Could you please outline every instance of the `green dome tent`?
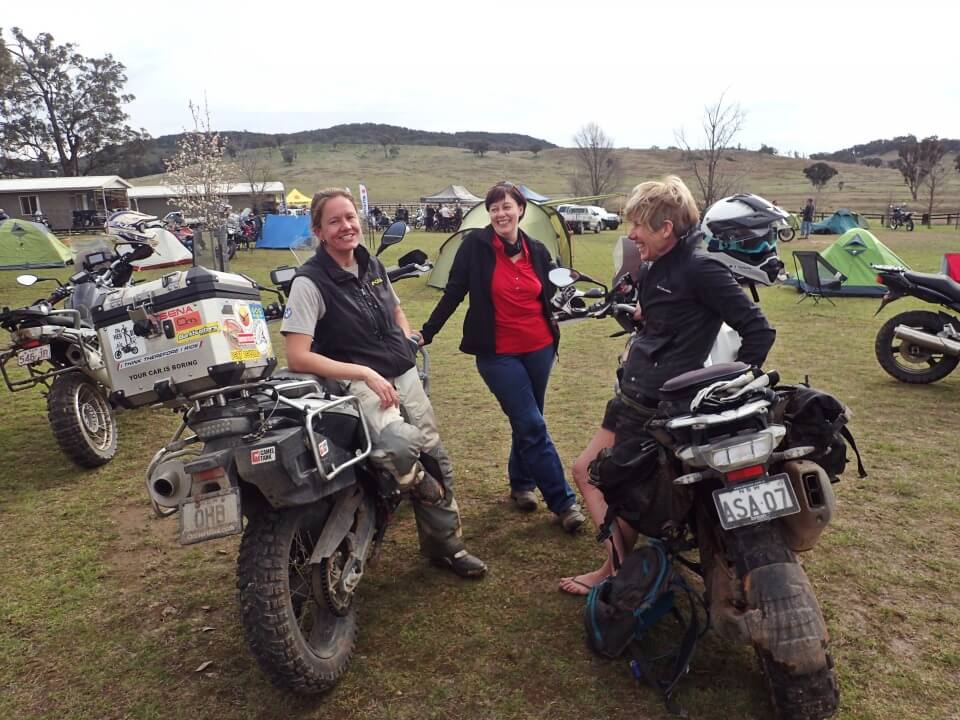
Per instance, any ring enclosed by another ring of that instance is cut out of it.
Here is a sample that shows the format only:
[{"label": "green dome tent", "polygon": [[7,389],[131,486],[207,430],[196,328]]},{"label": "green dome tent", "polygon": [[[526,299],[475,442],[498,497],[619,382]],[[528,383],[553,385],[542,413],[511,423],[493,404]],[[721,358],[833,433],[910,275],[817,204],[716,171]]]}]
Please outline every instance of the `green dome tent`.
[{"label": "green dome tent", "polygon": [[876,282],[876,272],[870,265],[893,265],[910,269],[907,264],[867,230],[857,228],[846,232],[822,253],[823,258],[847,277],[837,294],[843,296],[857,296],[878,297],[885,294],[886,287]]},{"label": "green dome tent", "polygon": [[840,235],[852,229],[859,228],[867,229],[870,226],[866,218],[862,218],[859,214],[846,209],[839,209],[823,221],[812,224],[812,232],[815,234],[835,234]]},{"label": "green dome tent", "polygon": [[22,269],[64,267],[73,260],[70,250],[43,225],[18,219],[8,219],[0,222],[0,269]]},{"label": "green dome tent", "polygon": [[[554,259],[564,267],[572,267],[572,250],[569,235],[562,220],[554,208],[529,201],[523,218],[520,222],[520,228],[531,237],[543,243]],[[482,228],[489,224],[489,215],[483,204],[477,204],[464,215],[459,230],[448,238],[441,246],[432,271],[427,282],[430,287],[441,289],[445,287],[454,258],[466,232],[478,228]]]}]

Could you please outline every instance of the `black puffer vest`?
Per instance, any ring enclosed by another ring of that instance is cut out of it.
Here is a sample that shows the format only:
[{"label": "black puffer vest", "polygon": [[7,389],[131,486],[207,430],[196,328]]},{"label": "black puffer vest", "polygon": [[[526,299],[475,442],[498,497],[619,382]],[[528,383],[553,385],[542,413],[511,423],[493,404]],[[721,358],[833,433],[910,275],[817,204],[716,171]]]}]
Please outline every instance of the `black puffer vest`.
[{"label": "black puffer vest", "polygon": [[361,246],[353,251],[359,267],[358,278],[340,267],[321,246],[313,257],[298,269],[297,275],[309,278],[319,289],[325,305],[325,313],[316,325],[311,350],[338,361],[363,365],[371,368],[386,378],[395,378],[415,365],[414,349],[395,320],[394,313],[396,306],[382,263]]}]

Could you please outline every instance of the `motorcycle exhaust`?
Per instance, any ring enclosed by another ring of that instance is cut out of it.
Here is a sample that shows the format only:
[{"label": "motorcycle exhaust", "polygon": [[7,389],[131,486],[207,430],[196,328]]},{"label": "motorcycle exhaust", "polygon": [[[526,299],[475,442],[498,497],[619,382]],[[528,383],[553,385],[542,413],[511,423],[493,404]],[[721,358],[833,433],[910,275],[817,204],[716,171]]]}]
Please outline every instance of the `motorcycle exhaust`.
[{"label": "motorcycle exhaust", "polygon": [[928,349],[954,356],[960,356],[960,343],[949,339],[937,336],[921,331],[915,329],[905,325],[897,325],[894,331],[894,336],[901,339],[915,344]]},{"label": "motorcycle exhaust", "polygon": [[148,479],[148,486],[151,497],[156,504],[161,507],[172,508],[178,507],[180,502],[191,495],[192,485],[192,477],[184,471],[183,464],[178,458],[162,463],[155,468]]},{"label": "motorcycle exhaust", "polygon": [[67,360],[72,364],[76,366],[85,366],[85,360],[83,352],[77,345],[70,345],[67,349],[65,353]]}]

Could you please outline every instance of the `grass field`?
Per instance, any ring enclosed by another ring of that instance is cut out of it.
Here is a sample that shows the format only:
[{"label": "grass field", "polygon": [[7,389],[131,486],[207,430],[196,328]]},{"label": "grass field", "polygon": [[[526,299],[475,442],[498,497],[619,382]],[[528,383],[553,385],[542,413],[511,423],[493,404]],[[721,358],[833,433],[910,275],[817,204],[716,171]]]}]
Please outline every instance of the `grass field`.
[{"label": "grass field", "polygon": [[[95,471],[79,471],[60,455],[50,432],[39,392],[0,393],[0,702],[0,718],[63,720],[185,718],[193,720],[502,718],[518,719],[665,718],[655,694],[632,679],[624,662],[599,661],[584,647],[580,600],[557,592],[558,577],[594,568],[601,556],[589,532],[565,536],[544,511],[522,517],[509,506],[505,476],[508,427],[469,359],[457,351],[462,308],[431,346],[432,394],[445,442],[454,462],[467,544],[491,566],[485,580],[470,584],[434,569],[418,558],[411,511],[402,505],[380,561],[360,587],[361,633],[353,665],[337,689],[323,698],[298,698],[272,688],[259,672],[241,637],[235,586],[236,537],[184,548],[176,544],[177,521],[152,518],[143,483],[145,465],[177,424],[170,410],[140,410],[120,415],[120,450],[112,463]],[[792,288],[761,289],[762,306],[779,333],[768,363],[790,383],[809,376],[814,385],[839,395],[854,411],[852,426],[870,475],[861,481],[852,469],[836,487],[839,515],[804,561],[827,619],[842,689],[840,717],[846,720],[957,719],[960,682],[960,480],[956,462],[960,372],[930,386],[906,386],[885,375],[873,356],[873,340],[881,322],[910,305],[903,300],[874,318],[877,301],[861,299],[799,304]],[[615,323],[586,321],[566,326],[547,398],[547,421],[563,459],[569,466],[599,422],[623,340],[610,338]],[[706,637],[677,696],[694,719],[769,718],[765,691],[751,651]],[[916,270],[936,271],[942,252],[958,250],[960,235],[952,230],[876,233]],[[611,248],[618,232],[575,238],[575,266],[597,277],[609,277]],[[396,287],[414,326],[424,321],[439,295],[420,279]],[[270,268],[293,260],[287,252],[261,250],[239,255],[234,267],[266,282]],[[1,272],[0,305],[24,305],[41,293],[15,285],[16,272]],[[417,246],[434,254],[441,237],[414,232],[384,260]],[[792,271],[791,250],[826,247],[832,236],[782,246],[785,264]]]},{"label": "grass field", "polygon": [[[371,206],[379,203],[414,202],[451,184],[461,184],[482,198],[487,187],[506,178],[552,197],[570,197],[569,177],[577,168],[574,149],[562,148],[543,150],[537,157],[526,151],[503,154],[492,152],[481,158],[464,149],[427,146],[399,146],[400,156],[386,160],[381,146],[304,144],[295,146],[299,156],[293,165],[283,165],[278,151],[256,150],[266,165],[270,179],[283,182],[288,192],[294,187],[307,194],[331,185],[345,185],[357,190],[357,182],[367,185]],[[729,151],[718,167],[728,177],[741,179],[731,191],[756,193],[796,213],[807,198],[817,196],[802,171],[814,161],[773,156],[747,151]],[[839,173],[818,196],[817,208],[830,212],[843,206],[861,212],[880,213],[891,203],[912,200],[898,170],[843,163],[830,163]],[[679,151],[626,149],[617,151],[624,173],[620,191],[625,192],[641,181],[677,172],[694,188],[694,180]],[[957,177],[951,165],[938,195],[935,212],[957,211]],[[918,201],[909,203],[918,216],[928,205],[922,193]],[[151,184],[162,181],[160,175],[132,180],[136,184]],[[612,198],[606,202],[609,209],[619,209],[622,199]]]}]

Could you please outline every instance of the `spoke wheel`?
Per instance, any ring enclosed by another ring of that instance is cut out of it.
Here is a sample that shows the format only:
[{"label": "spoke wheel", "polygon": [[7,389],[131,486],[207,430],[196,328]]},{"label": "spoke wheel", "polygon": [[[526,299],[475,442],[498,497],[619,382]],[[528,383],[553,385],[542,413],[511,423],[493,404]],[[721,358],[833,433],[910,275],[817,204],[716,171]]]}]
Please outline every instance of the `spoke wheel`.
[{"label": "spoke wheel", "polygon": [[276,686],[306,694],[322,693],[333,687],[346,670],[353,654],[358,628],[352,597],[335,596],[339,612],[335,612],[323,588],[331,568],[308,563],[313,549],[324,527],[329,511],[327,503],[278,511],[271,510],[250,515],[241,544],[238,566],[238,578],[243,626],[247,640],[260,667]]},{"label": "spoke wheel", "polygon": [[54,380],[47,400],[49,421],[55,438],[65,455],[82,467],[94,468],[109,462],[117,451],[117,432],[114,414],[104,391],[99,385],[79,372],[70,372],[59,376]]}]

